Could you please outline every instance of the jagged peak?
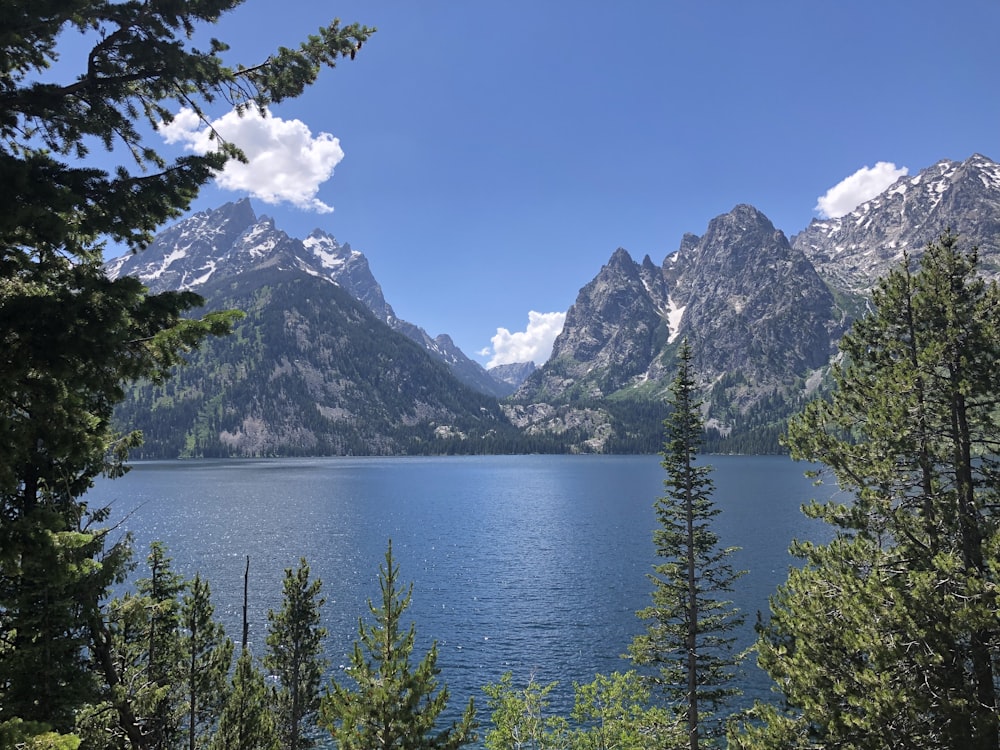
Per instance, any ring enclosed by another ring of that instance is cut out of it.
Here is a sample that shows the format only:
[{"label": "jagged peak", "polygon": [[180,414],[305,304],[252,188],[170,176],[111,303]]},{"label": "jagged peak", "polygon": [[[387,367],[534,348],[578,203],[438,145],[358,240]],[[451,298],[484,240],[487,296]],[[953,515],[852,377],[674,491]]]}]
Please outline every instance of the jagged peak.
[{"label": "jagged peak", "polygon": [[752,228],[756,229],[758,234],[780,234],[784,237],[782,233],[778,232],[769,218],[757,208],[749,204],[738,204],[730,212],[717,216],[711,220],[705,233],[698,241],[699,246],[713,243],[719,236],[734,231],[745,233]]},{"label": "jagged peak", "polygon": [[737,204],[728,214],[724,214],[723,217],[730,217],[740,220],[751,221],[757,223],[765,224],[773,229],[773,224],[767,216],[753,205],[744,203],[742,204]]},{"label": "jagged peak", "polygon": [[336,241],[334,236],[330,234],[324,230],[320,228],[314,228],[307,236],[307,238],[326,239]]},{"label": "jagged peak", "polygon": [[256,223],[258,218],[248,197],[244,197],[236,201],[227,203],[215,210],[206,212],[206,215],[228,215],[228,219],[242,222],[251,223]]},{"label": "jagged peak", "polygon": [[620,264],[626,262],[630,264],[634,264],[634,261],[628,251],[621,247],[619,247],[613,253],[609,261],[609,265]]}]

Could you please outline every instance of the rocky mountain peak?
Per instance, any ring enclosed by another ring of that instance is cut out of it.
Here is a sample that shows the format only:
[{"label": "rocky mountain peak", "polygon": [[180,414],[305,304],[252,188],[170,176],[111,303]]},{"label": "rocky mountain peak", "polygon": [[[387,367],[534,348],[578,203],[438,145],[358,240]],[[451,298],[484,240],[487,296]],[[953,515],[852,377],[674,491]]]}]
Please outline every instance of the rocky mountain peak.
[{"label": "rocky mountain peak", "polygon": [[717,387],[713,398],[726,406],[726,420],[756,405],[799,375],[822,367],[830,362],[832,337],[842,318],[831,293],[802,253],[793,248],[784,234],[757,208],[743,204],[712,220],[703,236],[686,234],[680,249],[658,266],[647,256],[637,265],[625,250],[619,248],[594,279],[581,290],[556,341],[551,359],[519,389],[512,413],[525,420],[533,403],[587,401],[617,393],[661,393],[671,375],[672,354],[680,335],[692,341],[699,380],[706,388],[727,375],[731,381]]},{"label": "rocky mountain peak", "polygon": [[278,228],[271,217],[255,215],[249,199],[243,199],[209,211],[200,212],[163,230],[143,253],[123,256],[108,263],[105,270],[113,279],[125,274],[137,277],[155,292],[182,289],[201,290],[209,284],[258,270],[271,274],[306,274],[338,286],[363,305],[380,321],[419,344],[436,360],[445,364],[460,382],[480,392],[500,397],[510,392],[509,386],[497,382],[477,363],[470,359],[446,336],[433,339],[421,327],[399,319],[385,298],[381,287],[372,273],[366,256],[321,229],[314,229],[305,240],[294,239]]},{"label": "rocky mountain peak", "polygon": [[647,258],[642,265],[637,264],[626,250],[618,248],[593,280],[581,289],[576,300],[568,311],[563,329],[554,342],[553,351],[540,376],[531,377],[518,392],[518,399],[531,399],[535,393],[544,392],[547,397],[592,398],[614,392],[647,369],[658,348],[658,342],[669,334],[666,313],[668,304],[666,284],[660,269]]},{"label": "rocky mountain peak", "polygon": [[673,268],[676,281],[670,292],[674,304],[685,307],[679,333],[691,339],[696,351],[696,366],[704,378],[711,379],[722,373],[737,371],[754,380],[770,382],[792,371],[802,372],[824,365],[830,357],[830,332],[839,316],[831,293],[802,253],[792,247],[783,233],[758,209],[744,204],[712,220],[696,244],[683,247]]},{"label": "rocky mountain peak", "polygon": [[621,270],[629,273],[634,267],[635,263],[628,251],[623,248],[619,247],[614,252],[605,267]]},{"label": "rocky mountain peak", "polygon": [[915,258],[946,229],[954,230],[966,244],[978,246],[984,273],[1000,278],[1000,165],[978,153],[962,162],[942,160],[912,176],[904,176],[876,197],[863,203],[844,216],[828,219],[814,219],[805,230],[793,238],[793,244],[808,257],[827,281],[849,293],[866,295],[876,281],[901,260],[905,251]]},{"label": "rocky mountain peak", "polygon": [[171,289],[191,289],[206,283],[214,274],[220,258],[231,249],[240,237],[258,222],[249,200],[245,199],[226,204],[216,209],[199,212],[161,232],[142,253],[124,255],[109,262],[105,270],[112,279],[126,274],[138,277],[155,292]]}]

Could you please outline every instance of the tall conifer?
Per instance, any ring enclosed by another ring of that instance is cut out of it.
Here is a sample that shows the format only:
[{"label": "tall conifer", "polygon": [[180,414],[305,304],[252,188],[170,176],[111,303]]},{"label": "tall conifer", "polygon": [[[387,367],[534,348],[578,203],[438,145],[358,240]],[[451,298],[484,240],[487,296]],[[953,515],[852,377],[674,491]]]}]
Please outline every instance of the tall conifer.
[{"label": "tall conifer", "polygon": [[276,727],[269,705],[267,688],[263,676],[254,664],[249,648],[243,648],[237,661],[228,696],[218,721],[218,726],[210,746],[212,750],[279,750],[280,744]]},{"label": "tall conifer", "polygon": [[[139,379],[163,380],[205,336],[227,333],[237,313],[213,312],[200,319],[187,316],[202,300],[190,291],[152,295],[136,278],[109,279],[103,268],[103,252],[109,240],[141,251],[162,223],[185,212],[200,189],[229,159],[241,157],[236,143],[203,155],[187,154],[170,160],[157,150],[156,128],[186,105],[207,123],[212,103],[230,102],[240,113],[294,97],[343,56],[353,57],[374,29],[333,21],[296,47],[282,47],[262,61],[243,65],[224,62],[227,45],[203,31],[244,1],[142,2],[3,0],[0,47],[0,182],[4,187],[4,211],[0,213],[0,491],[0,673],[0,717],[38,719],[65,733],[86,703],[97,700],[94,664],[110,695],[123,695],[113,658],[112,633],[101,606],[108,586],[124,573],[118,549],[103,555],[105,532],[97,527],[107,517],[81,500],[97,475],[121,476],[127,451],[139,443],[140,435],[116,436],[110,420],[126,383]],[[127,704],[113,699],[134,746],[149,744]],[[106,170],[85,158],[94,147],[129,156]],[[91,45],[82,54],[62,55],[65,41]],[[83,62],[75,72],[54,63],[71,58]]]},{"label": "tall conifer", "polygon": [[186,747],[191,750],[208,746],[208,740],[227,698],[227,679],[232,660],[233,648],[232,640],[226,638],[221,625],[214,619],[208,582],[196,574],[184,599],[180,617],[184,635],[181,642],[183,657],[183,685],[186,701]]},{"label": "tall conifer", "polygon": [[629,651],[635,664],[657,667],[655,682],[670,704],[682,713],[687,729],[687,744],[693,750],[720,734],[716,710],[726,699],[739,693],[733,678],[740,658],[733,650],[734,632],[744,618],[724,596],[744,572],[734,570],[729,560],[735,548],[723,548],[711,527],[713,518],[719,513],[711,498],[713,487],[710,467],[696,462],[703,429],[691,366],[692,349],[685,339],[678,352],[678,372],[672,385],[670,399],[671,412],[665,421],[666,438],[662,455],[666,492],[655,504],[659,527],[652,533],[657,556],[664,561],[654,566],[652,605],[636,613],[641,619],[650,621],[646,633],[635,637]]},{"label": "tall conifer", "polygon": [[856,322],[841,344],[845,361],[835,369],[836,388],[829,401],[814,402],[790,426],[788,440],[794,457],[823,463],[849,500],[807,506],[806,514],[832,525],[835,537],[827,544],[798,544],[792,549],[804,560],[771,600],[772,617],[758,644],[760,664],[776,681],[789,710],[758,706],[758,721],[747,726],[739,740],[742,747],[970,748],[998,749],[997,661],[1000,656],[997,580],[1000,522],[996,509],[1000,439],[996,418],[1000,387],[1000,291],[977,276],[977,253],[960,251],[956,236],[946,233],[927,248],[915,273],[908,258],[875,288],[870,314]]},{"label": "tall conifer", "polygon": [[170,559],[162,542],[153,542],[147,560],[150,576],[139,581],[137,586],[147,617],[144,624],[145,632],[142,636],[146,643],[146,686],[149,692],[145,731],[149,738],[151,747],[164,749],[172,747],[182,731],[182,715],[180,709],[183,672],[183,657],[181,652],[180,625],[181,598],[187,585],[183,577],[173,571]]},{"label": "tall conifer", "polygon": [[268,611],[269,631],[267,638],[267,651],[263,660],[264,667],[279,680],[273,692],[277,725],[283,748],[287,750],[302,750],[316,746],[315,737],[312,731],[319,706],[321,678],[328,662],[322,655],[326,629],[320,626],[320,609],[326,601],[320,597],[321,583],[318,579],[310,581],[310,569],[304,557],[296,570],[286,569],[283,586],[283,601],[281,611]]}]

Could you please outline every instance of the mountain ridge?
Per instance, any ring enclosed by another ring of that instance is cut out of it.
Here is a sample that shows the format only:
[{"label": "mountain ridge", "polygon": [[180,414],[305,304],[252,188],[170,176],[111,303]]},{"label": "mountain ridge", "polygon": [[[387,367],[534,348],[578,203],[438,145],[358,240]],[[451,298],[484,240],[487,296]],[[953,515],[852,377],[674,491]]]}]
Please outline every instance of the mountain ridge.
[{"label": "mountain ridge", "polygon": [[[269,381],[305,397],[296,408],[303,424],[315,418],[310,409],[345,426],[355,449],[415,451],[515,449],[627,452],[659,451],[664,398],[674,371],[677,346],[685,338],[693,345],[695,375],[706,428],[705,449],[729,452],[775,452],[786,418],[829,385],[829,369],[838,356],[837,341],[864,306],[874,280],[907,255],[912,260],[947,227],[956,230],[965,246],[978,245],[985,276],[1000,278],[1000,165],[977,153],[963,162],[942,161],[896,183],[841,218],[816,220],[790,239],[753,205],[743,203],[711,220],[702,235],[687,233],[659,265],[647,254],[638,262],[623,248],[618,248],[574,300],[548,360],[540,367],[500,367],[488,373],[476,364],[466,386],[485,376],[497,389],[477,388],[495,400],[478,404],[447,392],[463,386],[414,364],[437,394],[420,407],[421,391],[383,374],[401,375],[388,358],[367,359],[366,348],[403,352],[381,328],[371,328],[372,348],[356,337],[343,351],[328,341],[325,349],[369,363],[367,372],[355,371],[346,380],[369,406],[343,403],[325,375],[334,360],[311,360],[304,354],[299,307],[327,303],[295,300],[277,280],[296,275],[314,279],[315,296],[325,297],[324,284],[338,288],[390,332],[402,335],[456,379],[468,360],[445,334],[432,338],[417,325],[397,319],[362,254],[318,229],[300,242],[277,229],[269,218],[256,216],[247,200],[237,201],[167,228],[144,254],[109,262],[109,273],[140,275],[153,289],[186,288],[211,292],[214,305],[226,284],[239,286],[249,272],[266,281],[286,329],[270,328],[282,354],[259,354],[273,363]],[[230,420],[220,434],[234,446],[249,446],[249,432]],[[342,417],[356,412],[377,428],[372,434],[354,431]],[[365,390],[379,380],[414,402],[404,408],[391,393]],[[356,316],[343,301],[329,304],[332,316]],[[148,410],[172,408],[162,395],[145,403]],[[316,450],[344,450],[332,438],[315,443]],[[257,400],[284,398],[280,388],[256,395]],[[252,366],[227,362],[228,369]],[[284,428],[265,425],[275,435]],[[480,418],[489,413],[489,430]]]},{"label": "mountain ridge", "polygon": [[112,278],[122,275],[136,276],[154,292],[169,290],[198,290],[211,282],[235,276],[257,267],[274,267],[280,270],[298,270],[342,287],[388,326],[410,338],[451,369],[459,381],[481,392],[500,398],[512,392],[510,385],[492,378],[483,367],[465,355],[446,334],[433,338],[419,326],[399,318],[385,298],[364,254],[320,229],[315,229],[303,240],[294,239],[278,228],[270,217],[256,215],[247,197],[215,209],[199,212],[161,232],[143,253],[121,256],[106,263],[106,273]]},{"label": "mountain ridge", "polygon": [[669,385],[678,339],[689,338],[694,350],[694,367],[711,449],[737,451],[766,445],[774,451],[786,417],[828,384],[829,367],[839,354],[835,343],[863,308],[873,282],[901,260],[905,248],[912,260],[947,227],[958,231],[965,246],[978,245],[985,276],[1000,277],[1000,166],[978,153],[963,162],[941,161],[911,177],[905,177],[840,220],[817,220],[790,240],[760,211],[746,203],[712,219],[703,235],[684,234],[677,251],[664,257],[658,277],[650,277],[650,257],[637,264],[621,247],[580,292],[555,343],[552,357],[519,388],[506,407],[509,419],[527,432],[557,433],[568,424],[584,423],[591,426],[586,449],[603,451],[631,429],[614,412],[622,402],[660,399]]}]

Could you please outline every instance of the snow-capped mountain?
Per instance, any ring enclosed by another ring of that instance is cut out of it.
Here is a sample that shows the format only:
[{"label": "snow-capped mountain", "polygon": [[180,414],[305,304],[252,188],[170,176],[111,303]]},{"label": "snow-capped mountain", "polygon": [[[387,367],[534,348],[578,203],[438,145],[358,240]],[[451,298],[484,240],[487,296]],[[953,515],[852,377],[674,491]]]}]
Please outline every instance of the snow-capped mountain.
[{"label": "snow-capped mountain", "polygon": [[721,435],[743,436],[720,448],[730,450],[774,449],[784,418],[821,387],[840,338],[877,280],[907,254],[915,259],[948,228],[957,233],[964,247],[978,246],[983,275],[1000,278],[1000,165],[977,153],[964,162],[942,161],[914,176],[905,177],[843,218],[814,221],[790,242],[758,209],[744,204],[712,220],[703,235],[685,234],[678,249],[656,267],[647,256],[640,264],[618,248],[592,281],[582,288],[553,347],[552,358],[520,387],[507,409],[509,418],[524,430],[559,433],[573,426],[583,426],[586,449],[604,450],[635,430],[636,409],[623,410],[622,403],[660,400],[670,382],[678,340],[687,337],[693,346],[695,374],[703,392],[706,423]]},{"label": "snow-capped mountain", "polygon": [[904,176],[876,197],[860,205],[849,214],[835,219],[815,220],[792,240],[794,246],[808,257],[822,277],[841,290],[850,293],[867,293],[878,279],[902,259],[904,252],[915,258],[947,228],[956,232],[965,244],[979,246],[981,266],[988,275],[1000,278],[1000,164],[976,153],[963,162],[943,160],[913,176]]},{"label": "snow-capped mountain", "polygon": [[256,215],[248,198],[212,210],[200,212],[162,231],[145,251],[113,259],[105,267],[111,278],[128,275],[139,278],[154,292],[170,290],[199,290],[208,284],[239,276],[253,269],[296,270],[338,285],[367,307],[377,318],[423,347],[434,358],[448,366],[457,379],[475,390],[495,396],[507,395],[513,388],[493,378],[477,363],[467,357],[446,334],[432,337],[420,327],[397,317],[370,269],[367,258],[347,243],[342,244],[326,232],[316,229],[304,240],[295,239],[276,227],[272,218]]},{"label": "snow-capped mountain", "polygon": [[[241,278],[239,304],[257,305],[258,297],[246,285],[295,277],[295,284],[283,282],[280,310],[254,311],[253,329],[293,336],[295,341],[256,359],[277,363],[239,386],[263,388],[277,378],[290,378],[279,393],[261,391],[244,402],[274,406],[291,393],[308,392],[310,407],[338,425],[398,421],[417,430],[410,439],[427,441],[425,431],[452,439],[463,431],[521,429],[521,438],[569,450],[647,451],[659,448],[664,395],[674,374],[676,348],[684,337],[692,343],[710,449],[733,451],[775,450],[786,418],[823,387],[841,335],[862,309],[874,283],[907,254],[914,259],[947,228],[958,233],[962,247],[978,246],[982,273],[1000,279],[1000,165],[978,154],[962,162],[944,160],[894,184],[844,217],[815,221],[790,240],[758,209],[744,203],[710,221],[702,236],[687,233],[659,265],[648,256],[637,262],[621,247],[578,294],[548,362],[531,374],[498,369],[491,376],[462,354],[445,334],[434,338],[415,325],[397,319],[362,254],[318,230],[302,241],[287,236],[242,200],[195,216],[164,231],[147,251],[110,262],[109,274],[135,274],[155,290],[190,289],[226,293]],[[425,382],[415,383],[397,359],[420,353],[411,342],[482,392],[503,395],[521,383],[499,413],[481,421],[482,404],[455,402],[445,387],[433,401],[423,402]],[[353,438],[367,450],[391,450],[402,443],[384,426],[378,435]],[[349,302],[310,292],[303,304],[291,303],[300,289],[314,290],[332,283]],[[381,356],[366,360],[365,371],[340,372],[340,364],[360,363],[375,339]],[[386,393],[353,396],[383,374],[393,383]],[[335,337],[325,320],[332,305],[350,323]],[[248,427],[229,426],[219,435],[253,435],[258,417],[247,412]],[[363,336],[356,329],[362,307],[374,315]],[[354,348],[330,356],[349,337]],[[308,418],[303,416],[288,429],[301,431]],[[202,383],[189,392],[210,392]],[[397,338],[382,336],[387,325]]]}]

